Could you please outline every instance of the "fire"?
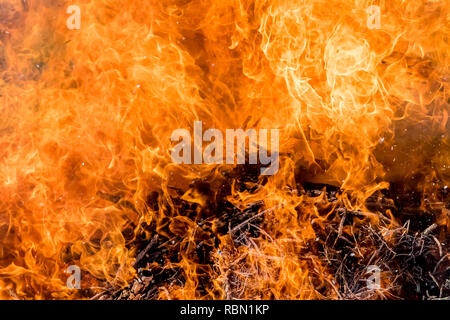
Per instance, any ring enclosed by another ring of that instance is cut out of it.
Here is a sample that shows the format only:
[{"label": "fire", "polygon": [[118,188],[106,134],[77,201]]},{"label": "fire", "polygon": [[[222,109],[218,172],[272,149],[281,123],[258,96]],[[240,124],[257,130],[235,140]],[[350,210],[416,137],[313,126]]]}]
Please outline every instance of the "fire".
[{"label": "fire", "polygon": [[[0,299],[51,299],[92,297],[109,286],[124,287],[137,276],[133,265],[138,253],[137,242],[150,240],[154,233],[169,240],[164,245],[178,252],[177,259],[162,258],[163,268],[181,273],[185,281],[158,288],[158,298],[212,299],[235,298],[258,299],[342,299],[339,284],[326,259],[320,255],[319,234],[326,233],[339,205],[360,214],[351,224],[341,225],[340,234],[354,235],[370,225],[383,229],[386,243],[391,243],[401,221],[390,213],[369,209],[366,200],[398,185],[402,191],[420,194],[421,209],[431,208],[438,225],[450,229],[449,210],[440,192],[450,184],[449,81],[449,8],[446,0],[389,1],[299,0],[157,0],[145,1],[97,0],[91,1],[1,0],[0,11]],[[247,172],[238,164],[177,164],[171,161],[172,131],[185,127],[191,132],[194,121],[202,121],[204,130],[216,128],[224,133],[227,129],[279,129],[279,171],[270,177]],[[242,229],[220,225],[216,216],[224,202],[241,213],[256,207],[258,223],[256,235],[245,240],[232,238]],[[334,203],[324,195],[312,196],[303,189],[306,183],[324,184],[338,188]],[[82,290],[67,288],[68,266],[76,265],[82,269]],[[81,28],[69,30],[66,23],[68,5],[80,7]],[[381,13],[379,28],[368,28],[368,6],[377,5]],[[388,286],[396,276],[386,269],[382,277]],[[369,256],[373,248],[361,248],[361,256]],[[208,258],[198,253],[201,245]]]}]

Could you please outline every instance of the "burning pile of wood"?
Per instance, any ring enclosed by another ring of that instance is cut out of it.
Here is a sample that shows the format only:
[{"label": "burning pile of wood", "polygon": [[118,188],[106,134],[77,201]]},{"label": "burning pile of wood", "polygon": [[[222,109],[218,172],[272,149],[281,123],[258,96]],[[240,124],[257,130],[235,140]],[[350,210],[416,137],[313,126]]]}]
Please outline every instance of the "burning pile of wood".
[{"label": "burning pile of wood", "polygon": [[[325,292],[329,289],[334,290],[338,299],[450,299],[450,254],[449,250],[450,236],[446,226],[438,223],[439,212],[429,207],[425,209],[420,208],[420,201],[404,194],[380,193],[369,198],[366,203],[367,208],[374,212],[378,212],[381,220],[379,225],[362,224],[358,225],[353,222],[357,219],[362,219],[367,212],[347,210],[338,200],[339,189],[331,186],[306,183],[299,188],[305,196],[313,198],[323,197],[323,201],[334,208],[331,213],[321,212],[328,217],[325,227],[318,226],[314,227],[317,237],[314,242],[308,243],[304,250],[304,258],[311,256],[318,257],[326,266],[335,279],[328,284],[328,288],[316,288]],[[216,264],[212,254],[218,249],[221,236],[227,234],[231,237],[234,246],[257,246],[253,240],[260,236],[264,229],[264,213],[277,208],[265,208],[263,202],[259,201],[244,209],[238,209],[224,199],[228,192],[223,190],[222,197],[204,212],[204,218],[198,220],[198,231],[204,233],[204,239],[195,241],[195,246],[184,247],[182,235],[168,230],[157,230],[152,226],[142,226],[146,233],[151,235],[148,240],[137,241],[133,244],[139,247],[134,265],[137,271],[137,278],[125,288],[110,287],[105,291],[97,295],[92,299],[130,299],[134,300],[155,299],[172,285],[184,283],[186,279],[181,268],[174,267],[180,260],[180,256],[184,254],[193,255],[199,264],[214,269]],[[230,299],[241,299],[239,290],[245,290],[241,284],[235,284],[234,272],[241,272],[231,266],[228,271],[225,298]],[[236,179],[244,189],[246,180],[255,180],[255,169],[247,166],[243,171],[236,170],[230,179]],[[206,291],[212,288],[211,279],[199,273],[197,279],[199,285],[197,290]],[[179,207],[183,207],[182,214],[189,216],[195,212],[195,208],[179,199],[173,199]],[[450,203],[449,191],[445,188],[441,190],[441,196],[447,204],[445,210],[449,215]],[[210,191],[207,182],[197,181],[194,187],[207,193]],[[380,283],[371,285],[371,276],[374,270],[380,272]],[[157,194],[151,194],[148,200],[152,203],[156,203]],[[387,228],[394,220],[398,222],[398,228]],[[346,226],[351,226],[351,234],[343,231]],[[384,274],[390,274],[385,279]]]}]

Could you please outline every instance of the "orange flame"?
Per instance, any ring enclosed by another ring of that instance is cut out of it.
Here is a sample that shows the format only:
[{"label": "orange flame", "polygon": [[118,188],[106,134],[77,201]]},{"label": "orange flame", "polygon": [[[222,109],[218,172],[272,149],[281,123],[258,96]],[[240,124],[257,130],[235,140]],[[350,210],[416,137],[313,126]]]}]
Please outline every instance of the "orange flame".
[{"label": "orange flame", "polygon": [[[94,295],[106,282],[123,287],[135,277],[133,262],[137,250],[131,245],[144,224],[154,224],[160,233],[168,224],[171,233],[182,238],[179,263],[166,266],[182,268],[186,283],[160,289],[159,298],[206,298],[297,299],[339,298],[336,284],[324,261],[309,250],[334,208],[324,197],[310,197],[300,191],[303,182],[323,183],[340,187],[339,201],[349,209],[362,211],[365,216],[353,224],[380,224],[381,213],[367,211],[364,201],[376,192],[398,182],[428,195],[427,202],[439,203],[437,190],[450,183],[449,84],[449,6],[445,0],[390,1],[354,0],[191,0],[144,1],[104,0],[86,1],[2,0],[0,6],[0,298],[79,298]],[[207,178],[216,194],[230,165],[178,165],[171,162],[171,132],[179,128],[191,128],[195,120],[202,120],[204,128],[280,128],[280,170],[263,183],[254,182],[252,191],[233,187],[227,200],[240,209],[263,200],[261,233],[247,245],[236,245],[228,235],[221,236],[219,250],[213,250],[214,268],[199,262],[190,252],[195,239],[205,238],[205,244],[216,246],[197,227],[198,218],[185,216],[171,199],[177,196],[204,209],[210,198],[192,187],[192,181]],[[74,263],[83,269],[82,292],[67,288],[65,269]],[[81,29],[68,31],[66,7],[77,4],[81,10]],[[382,16],[379,29],[367,28],[367,7],[378,4]],[[214,285],[199,293],[199,275],[206,275]],[[163,196],[156,207],[146,200],[153,191]],[[441,223],[450,227],[448,212],[442,203]]]}]

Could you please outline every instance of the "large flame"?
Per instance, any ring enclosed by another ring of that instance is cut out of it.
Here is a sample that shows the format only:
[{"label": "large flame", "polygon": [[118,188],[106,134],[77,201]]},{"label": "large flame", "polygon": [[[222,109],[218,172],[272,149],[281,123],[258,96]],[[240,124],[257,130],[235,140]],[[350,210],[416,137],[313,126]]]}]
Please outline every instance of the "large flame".
[{"label": "large flame", "polygon": [[[180,238],[180,262],[174,267],[181,268],[186,282],[160,290],[159,298],[268,298],[283,299],[340,298],[335,282],[324,261],[306,249],[314,243],[318,229],[324,229],[333,206],[323,197],[309,197],[301,190],[303,181],[339,186],[339,203],[364,214],[354,225],[380,224],[380,213],[365,209],[366,198],[398,182],[424,195],[423,204],[440,202],[437,190],[450,183],[449,84],[449,6],[446,0],[384,1],[346,0],[76,0],[1,0],[0,7],[0,298],[78,298],[95,294],[105,282],[121,287],[130,282],[136,273],[132,265],[137,252],[131,244],[145,224]],[[175,165],[171,160],[171,133],[180,127],[191,130],[195,120],[202,120],[204,128],[280,128],[280,170],[272,176],[244,183],[256,186],[242,189],[233,184],[226,200],[241,209],[262,201],[260,212],[264,219],[259,236],[245,245],[235,244],[228,233],[212,252],[215,268],[202,264],[189,247],[200,237],[210,246],[216,246],[199,230],[200,212],[210,206],[211,194],[217,194],[231,166],[227,165]],[[79,265],[83,272],[82,291],[67,288],[67,266]],[[68,30],[66,8],[72,4],[81,8],[81,29]],[[367,28],[367,7],[378,4],[382,16],[379,28]],[[198,216],[185,215],[173,199],[177,197],[196,205]],[[209,194],[201,193],[193,182],[203,179],[210,185]],[[201,275],[210,278],[212,285],[199,291]],[[442,205],[440,223],[449,225],[448,210]]]}]

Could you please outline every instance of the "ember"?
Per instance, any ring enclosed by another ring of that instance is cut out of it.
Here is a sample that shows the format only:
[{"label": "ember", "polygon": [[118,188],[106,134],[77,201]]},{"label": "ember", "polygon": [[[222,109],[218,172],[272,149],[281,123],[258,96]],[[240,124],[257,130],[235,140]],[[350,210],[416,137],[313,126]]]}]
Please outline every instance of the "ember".
[{"label": "ember", "polygon": [[[449,9],[447,0],[386,1],[308,0],[76,0],[0,0],[0,299],[448,299],[450,295],[450,186]],[[218,133],[238,128],[243,130],[230,132],[237,136],[223,158],[224,142]],[[214,311],[188,305],[185,312],[210,314]],[[201,135],[194,129],[201,122]]]}]

